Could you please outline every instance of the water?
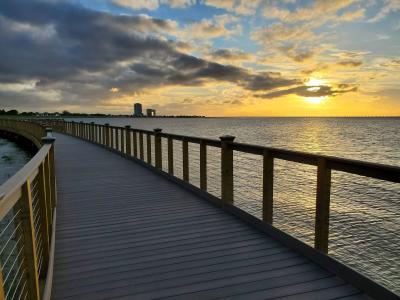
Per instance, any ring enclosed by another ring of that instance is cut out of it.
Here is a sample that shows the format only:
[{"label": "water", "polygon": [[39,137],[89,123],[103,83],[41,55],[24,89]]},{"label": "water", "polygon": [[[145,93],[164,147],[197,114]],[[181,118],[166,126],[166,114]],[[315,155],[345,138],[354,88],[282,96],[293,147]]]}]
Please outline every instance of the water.
[{"label": "water", "polygon": [[[130,125],[134,128],[148,129],[162,128],[164,132],[211,138],[217,138],[222,135],[228,134],[236,136],[235,141],[342,157],[400,166],[400,118],[231,118],[171,119],[93,118],[91,119],[74,119],[75,121],[94,122],[100,124],[109,123],[116,126]],[[330,223],[330,254],[343,262],[400,294],[400,207],[400,185],[335,171],[332,176],[331,214]],[[275,159],[274,178],[274,225],[307,243],[313,244],[315,210],[316,167]],[[261,217],[262,160],[259,156],[234,152],[234,184],[235,204],[256,216]],[[220,149],[208,147],[208,183],[210,193],[220,196]],[[190,168],[190,182],[199,186],[199,145],[189,144]],[[181,142],[174,142],[175,175],[182,178]],[[167,170],[167,153],[163,151],[163,169]],[[163,139],[163,150],[167,147],[165,139]]]},{"label": "water", "polygon": [[14,143],[6,139],[0,137],[0,185],[6,181],[7,179],[11,177],[30,160],[31,156],[30,152],[25,150]]}]

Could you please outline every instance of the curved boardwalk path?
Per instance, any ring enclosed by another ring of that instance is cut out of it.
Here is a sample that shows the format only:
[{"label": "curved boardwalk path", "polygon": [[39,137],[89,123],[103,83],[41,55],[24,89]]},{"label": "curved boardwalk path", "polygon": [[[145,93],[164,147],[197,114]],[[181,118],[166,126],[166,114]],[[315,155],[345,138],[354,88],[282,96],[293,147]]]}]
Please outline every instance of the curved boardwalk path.
[{"label": "curved boardwalk path", "polygon": [[362,299],[366,298],[354,287],[244,222],[216,207],[201,198],[146,168],[100,147],[73,137],[56,134],[56,169],[58,189],[56,244],[52,299],[155,299],[159,298],[182,299],[213,299],[217,298],[244,299]]}]

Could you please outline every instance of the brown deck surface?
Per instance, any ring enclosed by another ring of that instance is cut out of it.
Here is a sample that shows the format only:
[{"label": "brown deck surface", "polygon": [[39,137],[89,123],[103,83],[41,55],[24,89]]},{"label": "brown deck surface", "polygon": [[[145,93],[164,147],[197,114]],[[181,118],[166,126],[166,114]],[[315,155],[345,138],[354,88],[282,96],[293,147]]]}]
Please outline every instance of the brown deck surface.
[{"label": "brown deck surface", "polygon": [[356,288],[241,220],[213,206],[203,199],[136,163],[88,142],[56,133],[56,168],[58,195],[55,260],[52,299],[214,299],[218,298],[241,299],[367,299]]}]

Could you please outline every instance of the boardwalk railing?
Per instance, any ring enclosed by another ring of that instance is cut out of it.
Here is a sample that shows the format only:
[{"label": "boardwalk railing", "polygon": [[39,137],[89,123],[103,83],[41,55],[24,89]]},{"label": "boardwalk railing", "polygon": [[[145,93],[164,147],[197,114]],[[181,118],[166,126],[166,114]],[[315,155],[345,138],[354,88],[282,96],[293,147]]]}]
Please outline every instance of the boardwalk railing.
[{"label": "boardwalk railing", "polygon": [[[163,133],[161,129],[155,129],[151,131],[139,129],[134,129],[129,126],[121,127],[91,123],[64,122],[58,121],[51,125],[59,131],[97,143],[126,155],[140,160],[154,166],[159,170],[163,170],[163,157],[167,159],[168,168],[164,170],[174,177],[174,165],[176,161],[174,154],[174,141],[182,142],[182,177],[184,181],[189,182],[189,161],[190,157],[189,148],[189,143],[198,144],[200,150],[199,161],[200,189],[207,192],[207,149],[212,147],[221,149],[221,196],[222,204],[234,204],[234,151],[261,156],[263,160],[262,173],[262,193],[263,197],[262,210],[262,217],[265,222],[273,224],[273,209],[274,195],[273,191],[274,179],[274,160],[277,159],[315,166],[317,167],[316,208],[315,221],[314,246],[317,250],[328,253],[331,177],[332,170],[340,171],[397,183],[400,183],[400,168],[398,167],[321,155],[234,142],[235,136],[223,136],[218,140]],[[162,145],[163,138],[167,140],[166,149]]]},{"label": "boardwalk railing", "polygon": [[54,139],[51,134],[51,130],[34,123],[11,120],[0,119],[0,130],[21,135],[33,142],[39,149],[35,156],[20,170],[0,187],[0,299],[50,299],[50,294],[52,282],[52,265],[53,261],[56,196],[54,166],[54,149],[53,145]]}]

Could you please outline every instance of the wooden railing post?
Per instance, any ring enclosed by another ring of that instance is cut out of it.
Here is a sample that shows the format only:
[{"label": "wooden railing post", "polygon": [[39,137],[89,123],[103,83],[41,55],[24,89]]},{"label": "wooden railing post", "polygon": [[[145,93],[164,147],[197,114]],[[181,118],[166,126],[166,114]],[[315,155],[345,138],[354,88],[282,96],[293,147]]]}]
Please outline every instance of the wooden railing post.
[{"label": "wooden railing post", "polygon": [[101,143],[102,145],[106,146],[106,129],[105,125],[101,125],[102,140]]},{"label": "wooden railing post", "polygon": [[94,124],[96,123],[92,122],[90,124],[90,138],[89,136],[90,141],[94,142],[95,140],[94,135],[95,137],[95,126]]},{"label": "wooden railing post", "polygon": [[131,126],[127,125],[125,127],[126,143],[126,151],[125,153],[130,156],[132,155],[131,148],[131,132],[130,130]]},{"label": "wooden railing post", "polygon": [[83,134],[84,130],[83,121],[80,121],[79,124],[79,137],[82,138],[83,138]]},{"label": "wooden railing post", "polygon": [[121,149],[120,151],[125,154],[126,153],[125,146],[125,139],[126,135],[125,130],[124,128],[121,128],[121,133],[120,137],[121,145],[120,144]]},{"label": "wooden railing post", "polygon": [[74,121],[71,121],[71,134],[74,136],[76,136],[75,123]]},{"label": "wooden railing post", "polygon": [[114,149],[115,145],[114,141],[115,133],[115,128],[111,126],[110,129],[110,143],[109,147],[112,149]]},{"label": "wooden railing post", "polygon": [[140,158],[143,162],[144,160],[144,146],[143,137],[143,133],[141,130],[139,133],[139,138],[140,154]]},{"label": "wooden railing post", "polygon": [[[5,299],[4,283],[4,281],[2,272],[0,272],[0,298],[1,300]],[[0,270],[4,269],[3,268],[0,261]]]},{"label": "wooden railing post", "polygon": [[317,179],[316,204],[315,232],[315,249],[316,249],[325,253],[328,253],[329,236],[329,221],[330,199],[331,175],[331,170],[327,162],[326,158],[319,158],[318,162]]},{"label": "wooden railing post", "polygon": [[272,225],[273,219],[273,169],[274,167],[273,158],[271,155],[270,151],[265,149],[263,152],[263,206],[262,211],[263,215],[262,216],[264,221]]},{"label": "wooden railing post", "polygon": [[162,143],[160,134],[162,131],[163,130],[159,128],[155,128],[154,130],[155,136],[155,140],[154,144],[155,150],[155,167],[161,170],[162,168]]},{"label": "wooden railing post", "polygon": [[147,133],[146,135],[147,143],[147,163],[150,164],[152,163],[151,150],[151,135]]},{"label": "wooden railing post", "polygon": [[170,137],[168,137],[168,173],[171,175],[175,174],[174,173],[174,169],[173,152],[173,139]]},{"label": "wooden railing post", "polygon": [[56,196],[57,195],[56,190],[55,174],[54,153],[54,146],[55,138],[51,136],[51,129],[47,128],[46,127],[47,135],[47,136],[42,138],[42,143],[45,144],[50,144],[52,145],[49,151],[49,153],[47,159],[48,176],[49,180],[49,187],[46,189],[49,190],[49,197],[48,201],[51,213],[51,217],[50,222],[51,222],[53,214],[53,211],[56,206],[57,199]]},{"label": "wooden railing post", "polygon": [[136,159],[137,157],[138,150],[137,139],[137,133],[135,129],[132,133],[133,147],[133,155]]},{"label": "wooden railing post", "polygon": [[22,194],[20,200],[16,203],[16,208],[21,210],[20,218],[22,229],[18,231],[22,236],[23,246],[23,261],[27,274],[28,288],[31,299],[38,300],[40,299],[40,292],[38,274],[38,260],[36,250],[36,244],[34,228],[33,211],[32,203],[31,186],[30,180],[28,179],[21,188],[21,192]]},{"label": "wooden railing post", "polygon": [[99,143],[99,127],[96,123],[94,126],[94,141],[95,143]]},{"label": "wooden railing post", "polygon": [[202,190],[207,191],[207,146],[204,140],[201,140],[200,145],[200,187]]},{"label": "wooden railing post", "polygon": [[221,199],[226,203],[233,203],[233,156],[232,142],[234,141],[235,137],[233,136],[226,135],[220,137],[221,143]]},{"label": "wooden railing post", "polygon": [[110,131],[109,133],[110,128],[108,123],[106,123],[104,128],[105,134],[105,146],[110,147]]},{"label": "wooden railing post", "polygon": [[119,129],[117,126],[115,129],[115,148],[118,152],[119,150],[119,143],[120,145],[119,140]]},{"label": "wooden railing post", "polygon": [[182,141],[182,155],[183,173],[183,180],[187,182],[189,182],[189,158],[188,145],[188,141],[184,139]]}]

